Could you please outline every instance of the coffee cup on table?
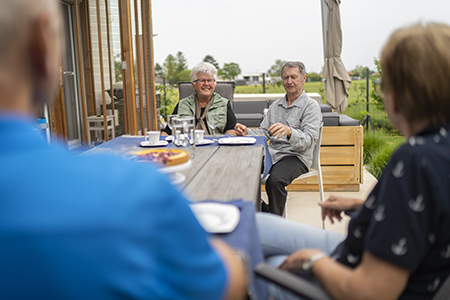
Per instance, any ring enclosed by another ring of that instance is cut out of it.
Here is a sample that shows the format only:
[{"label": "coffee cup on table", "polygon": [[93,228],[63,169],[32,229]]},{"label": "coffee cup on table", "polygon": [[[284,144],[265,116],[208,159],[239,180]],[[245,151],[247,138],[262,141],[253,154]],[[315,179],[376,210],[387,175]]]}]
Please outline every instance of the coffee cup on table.
[{"label": "coffee cup on table", "polygon": [[154,145],[158,143],[159,141],[160,132],[158,131],[149,131],[146,133],[145,140],[145,141],[152,145]]},{"label": "coffee cup on table", "polygon": [[196,129],[195,132],[195,142],[197,143],[201,143],[203,141],[204,135],[204,130],[202,129]]}]

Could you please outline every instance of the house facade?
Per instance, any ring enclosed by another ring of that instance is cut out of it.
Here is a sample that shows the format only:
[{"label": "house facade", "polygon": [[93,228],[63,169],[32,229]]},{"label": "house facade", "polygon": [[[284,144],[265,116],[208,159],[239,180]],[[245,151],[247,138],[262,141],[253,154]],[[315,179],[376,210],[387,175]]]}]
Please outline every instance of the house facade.
[{"label": "house facade", "polygon": [[[60,69],[59,94],[53,102],[41,108],[38,117],[45,125],[49,142],[63,143],[70,149],[89,146],[91,141],[107,141],[114,136],[118,128],[123,128],[117,133],[135,135],[157,129],[157,114],[153,56],[153,41],[151,7],[151,0],[59,0],[63,20],[61,28],[65,36]],[[96,122],[89,122],[95,118]],[[112,119],[114,124],[108,121]]]}]

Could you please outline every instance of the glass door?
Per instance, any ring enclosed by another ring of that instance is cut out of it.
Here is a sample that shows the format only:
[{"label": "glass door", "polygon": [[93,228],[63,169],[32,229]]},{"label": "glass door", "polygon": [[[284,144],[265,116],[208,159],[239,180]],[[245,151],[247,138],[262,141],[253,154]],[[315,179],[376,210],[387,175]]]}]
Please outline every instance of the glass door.
[{"label": "glass door", "polygon": [[60,3],[63,17],[63,29],[65,36],[65,47],[62,47],[62,64],[63,68],[62,73],[64,85],[63,87],[64,93],[65,112],[67,132],[68,149],[73,149],[81,146],[81,128],[80,101],[78,79],[78,71],[76,67],[76,51],[75,45],[76,41],[74,37],[73,4]]}]

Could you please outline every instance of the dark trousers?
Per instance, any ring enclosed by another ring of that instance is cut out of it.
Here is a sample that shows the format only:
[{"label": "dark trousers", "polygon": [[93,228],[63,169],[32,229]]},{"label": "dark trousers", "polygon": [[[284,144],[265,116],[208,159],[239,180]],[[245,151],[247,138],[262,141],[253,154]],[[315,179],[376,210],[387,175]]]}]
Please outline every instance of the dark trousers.
[{"label": "dark trousers", "polygon": [[282,216],[284,211],[287,197],[287,193],[286,186],[290,184],[293,180],[302,174],[308,172],[308,170],[304,163],[294,156],[289,156],[283,158],[275,164],[272,167],[269,173],[270,175],[266,183],[266,192],[268,197],[270,212],[278,215]]}]

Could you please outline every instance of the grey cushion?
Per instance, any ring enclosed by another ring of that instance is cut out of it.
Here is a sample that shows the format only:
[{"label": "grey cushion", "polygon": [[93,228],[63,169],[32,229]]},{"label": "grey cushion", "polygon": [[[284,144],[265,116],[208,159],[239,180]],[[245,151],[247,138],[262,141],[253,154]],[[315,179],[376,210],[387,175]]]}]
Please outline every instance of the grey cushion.
[{"label": "grey cushion", "polygon": [[[223,97],[229,100],[232,108],[234,108],[234,98],[235,82],[233,81],[217,81],[216,83],[215,92],[216,92]],[[179,95],[179,99],[182,99],[187,97],[193,93],[194,92],[194,88],[192,87],[191,82],[180,82],[178,83]]]},{"label": "grey cushion", "polygon": [[263,118],[263,114],[255,113],[237,113],[235,114],[236,118],[236,122],[239,123],[246,125],[248,127],[259,127],[261,122]]},{"label": "grey cushion", "polygon": [[255,113],[261,114],[263,113],[265,108],[267,108],[267,101],[235,101],[234,106],[234,110],[235,114],[242,113],[242,114]]},{"label": "grey cushion", "polygon": [[324,126],[339,126],[339,114],[336,112],[326,112],[322,114]]},{"label": "grey cushion", "polygon": [[319,104],[320,106],[322,114],[324,112],[332,112],[332,107],[326,104],[321,103]]},{"label": "grey cushion", "polygon": [[342,126],[359,126],[360,124],[359,120],[354,119],[346,115],[339,115],[339,125]]}]

